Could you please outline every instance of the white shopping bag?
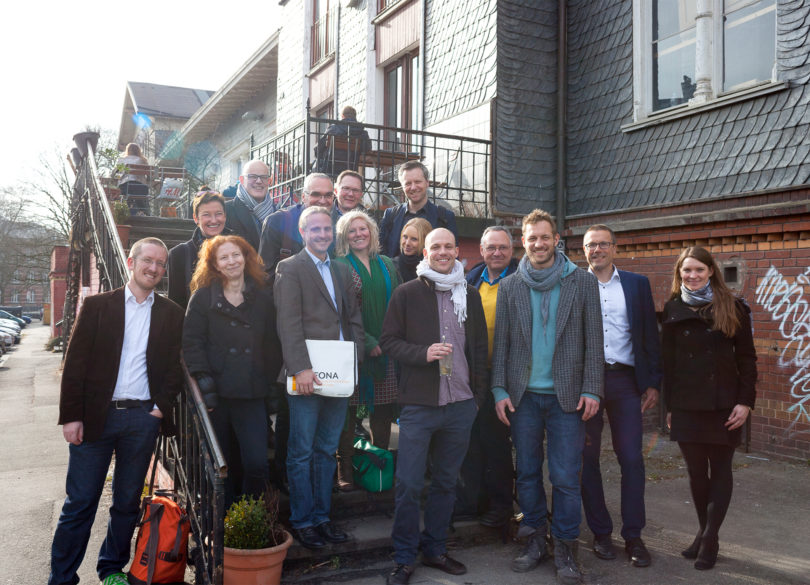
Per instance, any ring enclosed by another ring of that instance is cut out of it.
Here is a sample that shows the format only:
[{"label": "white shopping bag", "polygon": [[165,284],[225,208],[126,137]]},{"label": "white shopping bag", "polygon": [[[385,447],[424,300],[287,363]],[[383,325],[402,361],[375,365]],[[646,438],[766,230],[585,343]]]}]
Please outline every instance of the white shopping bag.
[{"label": "white shopping bag", "polygon": [[[357,367],[356,346],[355,342],[334,340],[306,340],[306,345],[313,371],[321,385],[314,385],[314,393],[330,397],[348,397],[353,394],[357,381]],[[297,394],[295,376],[287,376],[287,392],[292,395]]]}]

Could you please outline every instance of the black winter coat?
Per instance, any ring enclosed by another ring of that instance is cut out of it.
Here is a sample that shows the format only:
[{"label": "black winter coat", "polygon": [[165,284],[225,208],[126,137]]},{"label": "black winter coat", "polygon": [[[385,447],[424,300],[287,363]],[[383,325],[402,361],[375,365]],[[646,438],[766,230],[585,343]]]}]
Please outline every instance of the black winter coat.
[{"label": "black winter coat", "polygon": [[712,323],[690,308],[678,297],[665,304],[663,314],[663,339],[664,395],[667,411],[678,410],[712,411],[732,408],[739,403],[753,409],[755,402],[755,385],[757,377],[756,356],[751,328],[750,309],[739,299],[736,304],[740,325],[735,337],[731,338],[712,328]]},{"label": "black winter coat", "polygon": [[281,347],[276,330],[275,311],[271,287],[258,288],[248,280],[244,294],[244,303],[236,309],[226,300],[221,283],[215,282],[209,287],[201,288],[193,293],[189,302],[183,327],[183,355],[189,371],[192,375],[206,374],[214,378],[218,395],[226,398],[253,399],[266,397],[278,376],[282,361]]}]

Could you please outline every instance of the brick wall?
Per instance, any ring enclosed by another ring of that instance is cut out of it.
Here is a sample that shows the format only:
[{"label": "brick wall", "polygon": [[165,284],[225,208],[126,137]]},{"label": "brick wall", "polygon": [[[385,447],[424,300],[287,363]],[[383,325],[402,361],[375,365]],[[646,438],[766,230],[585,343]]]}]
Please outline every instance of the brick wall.
[{"label": "brick wall", "polygon": [[[617,233],[618,250],[616,264],[621,268],[643,274],[650,278],[657,310],[661,310],[669,295],[675,261],[683,248],[693,245],[703,246],[711,252],[721,267],[732,266],[737,268],[740,284],[734,287],[736,293],[744,297],[751,307],[758,360],[757,404],[751,420],[751,450],[788,458],[806,460],[810,457],[810,213],[805,204],[803,213],[776,215],[772,212],[759,217],[717,221],[704,221],[710,215],[695,213],[694,224],[661,226]],[[612,217],[590,217],[587,222],[580,220],[569,226],[567,241],[569,255],[577,264],[586,265],[581,249],[581,231],[593,222],[611,224]],[[775,198],[785,200],[795,196],[807,200],[808,191],[795,194],[774,194]]]}]

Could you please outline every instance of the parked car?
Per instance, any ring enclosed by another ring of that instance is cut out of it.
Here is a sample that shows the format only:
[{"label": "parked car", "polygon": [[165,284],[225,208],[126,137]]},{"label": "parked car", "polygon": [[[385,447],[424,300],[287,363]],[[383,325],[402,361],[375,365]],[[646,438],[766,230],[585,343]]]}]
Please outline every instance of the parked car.
[{"label": "parked car", "polygon": [[0,310],[0,319],[6,319],[14,321],[22,327],[24,327],[28,324],[22,319],[4,310]]},{"label": "parked car", "polygon": [[19,343],[21,339],[21,331],[19,326],[9,320],[4,319],[0,319],[0,331],[11,335],[13,339],[13,343]]},{"label": "parked car", "polygon": [[25,324],[30,324],[32,321],[31,317],[28,316],[24,314],[19,318],[21,318],[27,323]]},{"label": "parked car", "polygon": [[4,331],[5,330],[0,330],[0,357],[13,345],[14,341],[14,337],[10,334]]}]

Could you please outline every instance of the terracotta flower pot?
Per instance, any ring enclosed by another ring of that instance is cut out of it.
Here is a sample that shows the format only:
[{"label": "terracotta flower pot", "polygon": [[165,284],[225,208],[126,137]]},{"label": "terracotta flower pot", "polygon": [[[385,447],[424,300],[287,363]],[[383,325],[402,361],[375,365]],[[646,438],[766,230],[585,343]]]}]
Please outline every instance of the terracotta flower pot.
[{"label": "terracotta flower pot", "polygon": [[292,535],[285,530],[285,541],[281,544],[270,548],[251,550],[224,547],[224,570],[223,581],[224,585],[278,585],[281,581],[282,565],[288,550],[292,543]]},{"label": "terracotta flower pot", "polygon": [[127,250],[129,249],[129,241],[131,226],[122,224],[117,224],[116,226],[119,238],[124,249]]}]

